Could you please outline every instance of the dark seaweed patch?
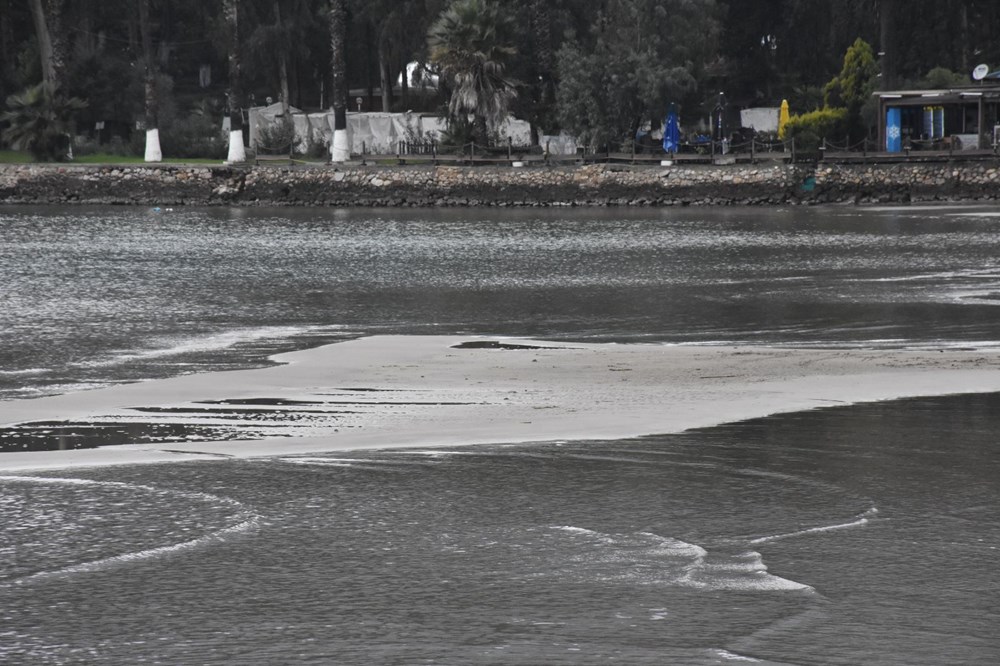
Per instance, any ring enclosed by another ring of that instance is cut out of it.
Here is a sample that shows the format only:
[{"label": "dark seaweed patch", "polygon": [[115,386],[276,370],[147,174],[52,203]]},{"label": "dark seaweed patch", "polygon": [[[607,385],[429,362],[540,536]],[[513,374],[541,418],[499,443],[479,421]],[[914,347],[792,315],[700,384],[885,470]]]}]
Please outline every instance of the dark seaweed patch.
[{"label": "dark seaweed patch", "polygon": [[470,341],[451,346],[455,349],[490,349],[513,350],[540,350],[563,349],[558,347],[548,347],[542,346],[505,343],[497,341]]},{"label": "dark seaweed patch", "polygon": [[198,404],[241,405],[245,405],[252,406],[256,405],[263,406],[317,406],[323,404],[315,401],[306,401],[278,398],[247,398],[245,399],[235,399],[213,400],[198,401]]},{"label": "dark seaweed patch", "polygon": [[82,422],[61,421],[57,422],[36,422],[0,429],[0,452],[40,451],[86,449],[114,445],[169,442],[244,440],[283,434],[266,432],[266,428],[277,427],[259,424],[246,428],[192,424],[166,423]]}]

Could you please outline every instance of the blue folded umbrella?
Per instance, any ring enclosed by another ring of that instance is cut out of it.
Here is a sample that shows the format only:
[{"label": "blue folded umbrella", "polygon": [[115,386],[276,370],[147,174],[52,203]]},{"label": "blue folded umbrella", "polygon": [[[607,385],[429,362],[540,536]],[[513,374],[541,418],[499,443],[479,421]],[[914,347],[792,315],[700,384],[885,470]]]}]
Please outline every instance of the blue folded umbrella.
[{"label": "blue folded umbrella", "polygon": [[671,103],[668,108],[668,112],[665,121],[663,139],[663,150],[668,153],[673,153],[677,152],[679,148],[680,134],[677,109],[675,104]]}]

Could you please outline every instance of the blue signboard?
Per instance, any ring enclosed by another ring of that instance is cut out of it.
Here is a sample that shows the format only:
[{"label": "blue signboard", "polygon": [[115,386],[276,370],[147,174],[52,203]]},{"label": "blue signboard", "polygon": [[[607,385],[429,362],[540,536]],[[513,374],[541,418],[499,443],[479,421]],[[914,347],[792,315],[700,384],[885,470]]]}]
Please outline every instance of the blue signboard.
[{"label": "blue signboard", "polygon": [[901,108],[888,108],[886,114],[886,151],[892,153],[902,152],[902,139]]}]

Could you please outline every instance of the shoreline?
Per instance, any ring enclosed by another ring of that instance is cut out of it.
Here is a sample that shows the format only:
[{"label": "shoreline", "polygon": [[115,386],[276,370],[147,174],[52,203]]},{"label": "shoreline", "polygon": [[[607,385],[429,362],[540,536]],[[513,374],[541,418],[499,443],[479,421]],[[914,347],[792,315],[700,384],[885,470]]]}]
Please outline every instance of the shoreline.
[{"label": "shoreline", "polygon": [[995,201],[1000,195],[1000,166],[993,160],[927,162],[787,164],[780,161],[718,165],[673,164],[663,165],[602,164],[533,166],[375,165],[302,166],[249,165],[223,166],[170,164],[146,165],[0,164],[0,205],[268,206],[331,207],[631,207],[854,204],[965,203]]},{"label": "shoreline", "polygon": [[257,369],[197,374],[41,398],[0,402],[0,425],[59,420],[120,419],[127,423],[179,420],[172,412],[210,404],[245,405],[269,401],[268,418],[299,419],[276,436],[232,441],[210,440],[122,445],[88,449],[0,454],[0,472],[98,466],[312,454],[367,449],[416,448],[570,440],[625,439],[719,425],[776,414],[833,406],[922,396],[1000,392],[1000,350],[831,350],[766,347],[568,343],[472,336],[373,336],[271,357],[281,365]]}]

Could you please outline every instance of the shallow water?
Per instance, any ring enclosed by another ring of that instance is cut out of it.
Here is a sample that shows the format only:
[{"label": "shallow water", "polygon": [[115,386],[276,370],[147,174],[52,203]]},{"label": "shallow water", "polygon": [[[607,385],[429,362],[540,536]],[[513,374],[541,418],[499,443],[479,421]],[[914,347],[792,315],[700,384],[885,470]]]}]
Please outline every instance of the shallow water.
[{"label": "shallow water", "polygon": [[0,398],[24,397],[182,373],[260,364],[270,354],[373,333],[476,333],[588,340],[873,346],[995,345],[1000,286],[1000,220],[990,208],[888,209],[845,208],[609,210],[458,210],[432,211],[180,209],[159,213],[137,208],[4,208],[0,209]]},{"label": "shallow water", "polygon": [[995,395],[912,400],[788,415],[679,435],[610,442],[376,452],[108,469],[1,479],[5,525],[0,552],[16,554],[0,568],[5,604],[0,659],[36,663],[311,663],[712,664],[741,659],[794,664],[992,664],[1000,657],[1000,605],[995,567],[1000,553],[1000,448],[996,440],[1000,399]]},{"label": "shallow water", "polygon": [[[1000,396],[955,396],[829,409],[641,440],[299,456],[8,475],[0,478],[0,663],[95,664],[435,663],[440,664],[992,664],[1000,662],[1000,518]],[[988,209],[845,209],[609,211],[173,211],[0,208],[0,396],[7,399],[182,373],[260,364],[267,354],[372,333],[475,333],[610,341],[725,342],[860,347],[994,347],[1000,286],[1000,220]],[[146,434],[109,429],[107,444]]]}]

